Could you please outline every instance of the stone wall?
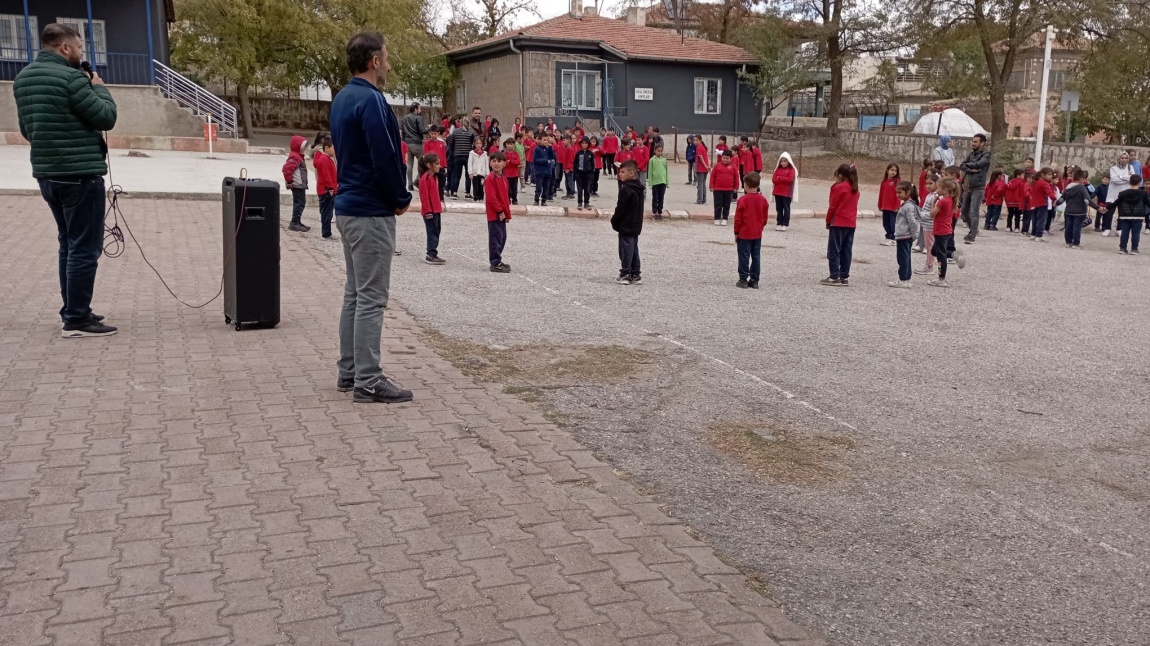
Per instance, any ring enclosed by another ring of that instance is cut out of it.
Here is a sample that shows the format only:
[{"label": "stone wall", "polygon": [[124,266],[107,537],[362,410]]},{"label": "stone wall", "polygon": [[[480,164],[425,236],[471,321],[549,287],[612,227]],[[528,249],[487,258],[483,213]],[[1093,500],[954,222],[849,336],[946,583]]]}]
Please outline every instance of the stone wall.
[{"label": "stone wall", "polygon": [[[842,131],[839,135],[839,144],[843,152],[888,159],[917,168],[922,159],[926,158],[937,144],[937,137],[932,135],[883,133],[851,131]],[[1110,167],[1116,162],[1118,155],[1127,147],[1093,144],[1051,142],[1044,144],[1042,164],[1059,168],[1072,164],[1093,172]],[[1008,165],[1019,164],[1025,157],[1033,156],[1035,142],[1031,140],[1012,139],[996,153],[996,160]],[[970,138],[952,138],[951,145],[959,161],[970,152]],[[1145,161],[1150,149],[1135,147],[1140,160]]]},{"label": "stone wall", "polygon": [[[263,97],[254,97],[250,99],[253,129],[277,129],[310,132],[329,129],[329,120],[330,102],[326,101]],[[240,105],[238,97],[232,96],[221,97],[239,110]]]},{"label": "stone wall", "polygon": [[[109,134],[121,136],[202,137],[204,121],[160,94],[159,89],[153,86],[139,86],[107,85],[117,106],[117,125]],[[18,122],[11,82],[3,80],[0,84],[0,132],[19,132]]]},{"label": "stone wall", "polygon": [[[793,126],[797,128],[826,128],[827,119],[818,117],[794,117],[792,125],[792,118],[784,115],[785,116],[771,116],[766,118],[765,126],[770,127],[789,127]],[[839,130],[857,130],[857,119],[844,117],[839,119]]]},{"label": "stone wall", "polygon": [[460,113],[470,114],[472,107],[479,106],[485,115],[490,114],[499,120],[503,133],[510,133],[515,118],[520,113],[519,96],[519,55],[510,53],[482,61],[463,64],[459,68],[460,77],[465,84],[464,100],[466,105],[455,106]]}]

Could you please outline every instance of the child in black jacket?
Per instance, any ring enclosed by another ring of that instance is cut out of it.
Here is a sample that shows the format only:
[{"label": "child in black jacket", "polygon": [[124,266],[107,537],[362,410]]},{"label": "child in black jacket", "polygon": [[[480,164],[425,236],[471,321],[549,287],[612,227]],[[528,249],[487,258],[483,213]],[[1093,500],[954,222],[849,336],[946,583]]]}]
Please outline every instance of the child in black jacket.
[{"label": "child in black jacket", "polygon": [[590,149],[590,139],[585,137],[579,142],[580,149],[574,154],[573,169],[577,187],[578,203],[578,209],[589,208],[589,202],[592,192],[592,186],[595,173],[595,160],[594,153]]},{"label": "child in black jacket", "polygon": [[618,176],[620,183],[617,205],[611,220],[612,227],[619,235],[619,252],[621,263],[621,270],[616,282],[622,285],[641,284],[640,263],[638,240],[643,225],[645,198],[645,189],[638,180],[639,172],[638,164],[633,160],[627,160],[619,167]]}]

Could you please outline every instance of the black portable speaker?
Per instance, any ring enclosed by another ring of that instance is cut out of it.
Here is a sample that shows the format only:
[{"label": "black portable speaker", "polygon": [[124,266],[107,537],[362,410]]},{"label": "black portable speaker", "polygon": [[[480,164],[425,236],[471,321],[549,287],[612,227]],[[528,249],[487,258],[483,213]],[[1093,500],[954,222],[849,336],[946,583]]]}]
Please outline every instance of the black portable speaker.
[{"label": "black portable speaker", "polygon": [[280,320],[280,183],[271,180],[234,178],[228,177],[223,180],[222,196],[224,273],[224,306],[225,322],[234,325],[237,332],[244,325],[275,327]]}]

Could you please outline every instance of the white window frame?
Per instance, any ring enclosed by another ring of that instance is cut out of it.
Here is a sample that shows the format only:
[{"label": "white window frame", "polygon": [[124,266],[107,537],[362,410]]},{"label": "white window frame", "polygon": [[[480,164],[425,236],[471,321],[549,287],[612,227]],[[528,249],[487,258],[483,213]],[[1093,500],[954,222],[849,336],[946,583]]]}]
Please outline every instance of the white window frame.
[{"label": "white window frame", "polygon": [[[722,114],[722,78],[695,77],[693,85],[694,93],[694,113],[702,115],[718,115]],[[716,91],[715,96],[716,98],[714,111],[708,110],[706,105],[707,93],[707,86],[712,83],[715,84]],[[700,88],[703,90],[700,95]]]},{"label": "white window frame", "polygon": [[457,109],[460,109],[467,104],[467,83],[466,79],[461,79],[457,84],[455,89],[456,93],[456,105]]},{"label": "white window frame", "polygon": [[39,32],[37,16],[28,16],[29,28],[26,32],[24,21],[25,16],[21,14],[0,14],[0,23],[8,24],[12,35],[8,38],[4,38],[3,31],[0,31],[0,60],[21,61],[28,61],[28,47],[21,44],[30,31],[32,44],[31,49],[33,58],[39,52]]},{"label": "white window frame", "polygon": [[88,33],[88,18],[77,18],[57,17],[56,23],[74,28],[84,36],[84,54],[86,59],[90,51],[95,51],[95,59],[92,64],[98,66],[106,66],[108,62],[108,56],[106,34],[106,25],[104,20],[92,19],[92,29],[95,33],[94,37]]},{"label": "white window frame", "polygon": [[[593,70],[584,70],[569,69],[561,71],[560,88],[561,107],[579,110],[600,110],[602,105],[601,98],[601,72]],[[594,79],[594,90],[592,100],[589,104],[586,100],[587,79]],[[580,92],[576,91],[576,88],[581,88],[583,97],[579,96]],[[569,87],[573,97],[567,97]]]}]

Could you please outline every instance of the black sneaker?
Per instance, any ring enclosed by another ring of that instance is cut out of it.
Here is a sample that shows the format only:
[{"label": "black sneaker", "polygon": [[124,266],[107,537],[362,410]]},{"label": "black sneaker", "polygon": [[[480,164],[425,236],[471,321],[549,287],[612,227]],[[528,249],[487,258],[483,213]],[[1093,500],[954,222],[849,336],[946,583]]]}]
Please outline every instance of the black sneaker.
[{"label": "black sneaker", "polygon": [[635,275],[631,275],[629,277],[631,285],[637,285],[642,284],[642,280],[641,276]]},{"label": "black sneaker", "polygon": [[337,392],[351,392],[354,388],[354,378],[337,378]]},{"label": "black sneaker", "polygon": [[412,401],[413,396],[411,391],[402,389],[385,377],[379,380],[372,387],[355,388],[353,392],[353,403],[399,403]]},{"label": "black sneaker", "polygon": [[744,289],[748,288],[749,285],[747,280],[741,279],[736,283],[736,287]]},{"label": "black sneaker", "polygon": [[84,322],[70,324],[65,322],[60,334],[64,338],[74,338],[108,336],[113,335],[117,332],[117,328],[109,325],[106,325],[94,319],[90,319]]},{"label": "black sneaker", "polygon": [[535,200],[534,202],[534,206],[540,206],[540,202],[539,200]]},{"label": "black sneaker", "polygon": [[748,287],[752,289],[759,289],[759,281],[757,280],[749,280],[748,283]]},{"label": "black sneaker", "polygon": [[426,263],[432,265],[445,265],[446,261],[436,255],[428,255],[424,258]]},{"label": "black sneaker", "polygon": [[289,225],[288,230],[298,232],[305,232],[310,229],[301,224],[303,223],[293,221]]},{"label": "black sneaker", "polygon": [[[93,312],[89,317],[97,322],[103,322],[106,318],[102,315],[96,314]],[[61,321],[61,329],[63,329],[67,322]]]},{"label": "black sneaker", "polygon": [[509,265],[502,263],[490,266],[490,271],[496,273],[510,273],[511,269]]},{"label": "black sneaker", "polygon": [[823,279],[819,283],[823,285],[836,286],[840,284],[840,280],[832,277],[827,278]]},{"label": "black sneaker", "polygon": [[839,280],[838,285],[841,286],[849,286],[849,282],[847,278],[843,278]]}]

